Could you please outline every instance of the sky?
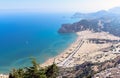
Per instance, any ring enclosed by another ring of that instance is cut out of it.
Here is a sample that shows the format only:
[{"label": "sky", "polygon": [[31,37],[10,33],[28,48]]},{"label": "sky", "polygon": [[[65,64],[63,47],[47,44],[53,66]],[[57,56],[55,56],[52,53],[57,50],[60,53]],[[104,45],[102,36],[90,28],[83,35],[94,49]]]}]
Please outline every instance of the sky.
[{"label": "sky", "polygon": [[47,12],[85,12],[83,13],[88,12],[92,12],[100,10],[107,10],[111,8],[120,6],[120,0],[0,0],[0,11],[5,11],[3,10],[10,11],[32,11]]}]

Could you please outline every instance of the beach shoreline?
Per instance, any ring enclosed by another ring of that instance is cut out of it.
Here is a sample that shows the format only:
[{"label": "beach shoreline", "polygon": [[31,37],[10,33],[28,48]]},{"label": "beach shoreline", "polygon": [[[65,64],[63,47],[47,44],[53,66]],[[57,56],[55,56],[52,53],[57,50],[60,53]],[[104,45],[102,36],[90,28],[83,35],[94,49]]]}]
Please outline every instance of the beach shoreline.
[{"label": "beach shoreline", "polygon": [[[109,43],[105,42],[103,43],[105,44],[100,44],[94,43],[96,42],[91,40],[97,40],[95,39],[102,40],[112,40],[110,41],[114,40],[112,41],[116,40],[120,40],[120,38],[108,33],[104,32],[95,32],[88,30],[84,30],[86,31],[77,32],[76,35],[77,33],[77,37],[75,41],[67,48],[61,53],[56,56],[49,59],[42,64],[40,64],[41,67],[45,67],[53,64],[53,61],[56,65],[57,63],[57,66],[62,67],[73,67],[77,65],[79,65],[85,62],[86,61],[90,61],[94,63],[97,62],[104,62],[106,60],[110,60],[111,58],[114,59],[116,57],[118,56],[114,54],[110,51],[107,54],[108,57],[106,57],[106,53],[102,51],[103,49],[108,48],[114,44],[107,42]],[[97,59],[96,60],[96,56],[101,56],[101,58]]]},{"label": "beach shoreline", "polygon": [[[51,57],[44,62],[45,63],[40,64],[41,67],[45,67],[51,65],[55,62],[56,64],[56,58],[59,58],[63,56],[68,52],[65,51],[70,50],[72,49],[70,48],[75,46],[75,42],[76,44],[78,42],[80,38],[78,34],[76,33],[77,36],[75,40],[73,40],[75,41],[71,43],[65,50],[61,52],[57,55],[53,57]],[[70,56],[68,55],[70,54],[66,55],[66,56]]]}]

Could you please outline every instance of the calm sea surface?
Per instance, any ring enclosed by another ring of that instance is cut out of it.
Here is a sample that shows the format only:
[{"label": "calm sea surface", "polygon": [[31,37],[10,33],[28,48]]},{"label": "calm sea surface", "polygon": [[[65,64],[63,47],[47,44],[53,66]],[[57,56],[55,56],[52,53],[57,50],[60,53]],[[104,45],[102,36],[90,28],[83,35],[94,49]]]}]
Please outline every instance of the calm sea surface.
[{"label": "calm sea surface", "polygon": [[58,29],[60,28],[61,24],[66,23],[71,23],[79,19],[71,19],[69,14],[49,14],[31,13],[27,14],[27,13],[12,13],[10,14],[0,14],[0,73],[2,73],[7,72],[13,68],[23,67],[26,66],[30,66],[30,59],[31,57],[35,57],[39,63],[42,63],[47,59],[56,55],[57,55],[67,48],[76,38],[78,36],[75,34],[61,34],[57,33]]}]

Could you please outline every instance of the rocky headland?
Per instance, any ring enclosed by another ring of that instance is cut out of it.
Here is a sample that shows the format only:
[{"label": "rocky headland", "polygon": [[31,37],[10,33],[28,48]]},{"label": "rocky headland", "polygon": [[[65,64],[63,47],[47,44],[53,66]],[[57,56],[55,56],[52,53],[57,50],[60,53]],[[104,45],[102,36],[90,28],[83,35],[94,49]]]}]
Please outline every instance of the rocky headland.
[{"label": "rocky headland", "polygon": [[120,27],[119,28],[120,24],[120,20],[117,16],[115,17],[103,17],[96,19],[85,19],[81,20],[78,22],[76,22],[72,24],[63,24],[59,30],[57,31],[60,33],[72,33],[81,31],[88,30],[88,29],[92,31],[97,32],[103,31],[107,32],[116,36],[120,36],[120,31],[119,33]]}]

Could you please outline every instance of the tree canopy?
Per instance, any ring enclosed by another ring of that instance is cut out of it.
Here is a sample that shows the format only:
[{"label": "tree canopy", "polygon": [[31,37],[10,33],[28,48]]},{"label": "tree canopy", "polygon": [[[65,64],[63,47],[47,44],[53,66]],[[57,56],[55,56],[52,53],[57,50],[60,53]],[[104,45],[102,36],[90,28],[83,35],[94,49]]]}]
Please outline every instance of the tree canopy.
[{"label": "tree canopy", "polygon": [[32,59],[32,66],[30,67],[21,68],[17,69],[13,69],[9,74],[9,78],[56,78],[58,75],[58,70],[59,72],[58,68],[54,62],[52,65],[45,68],[40,67],[39,64],[38,65],[35,59]]}]

